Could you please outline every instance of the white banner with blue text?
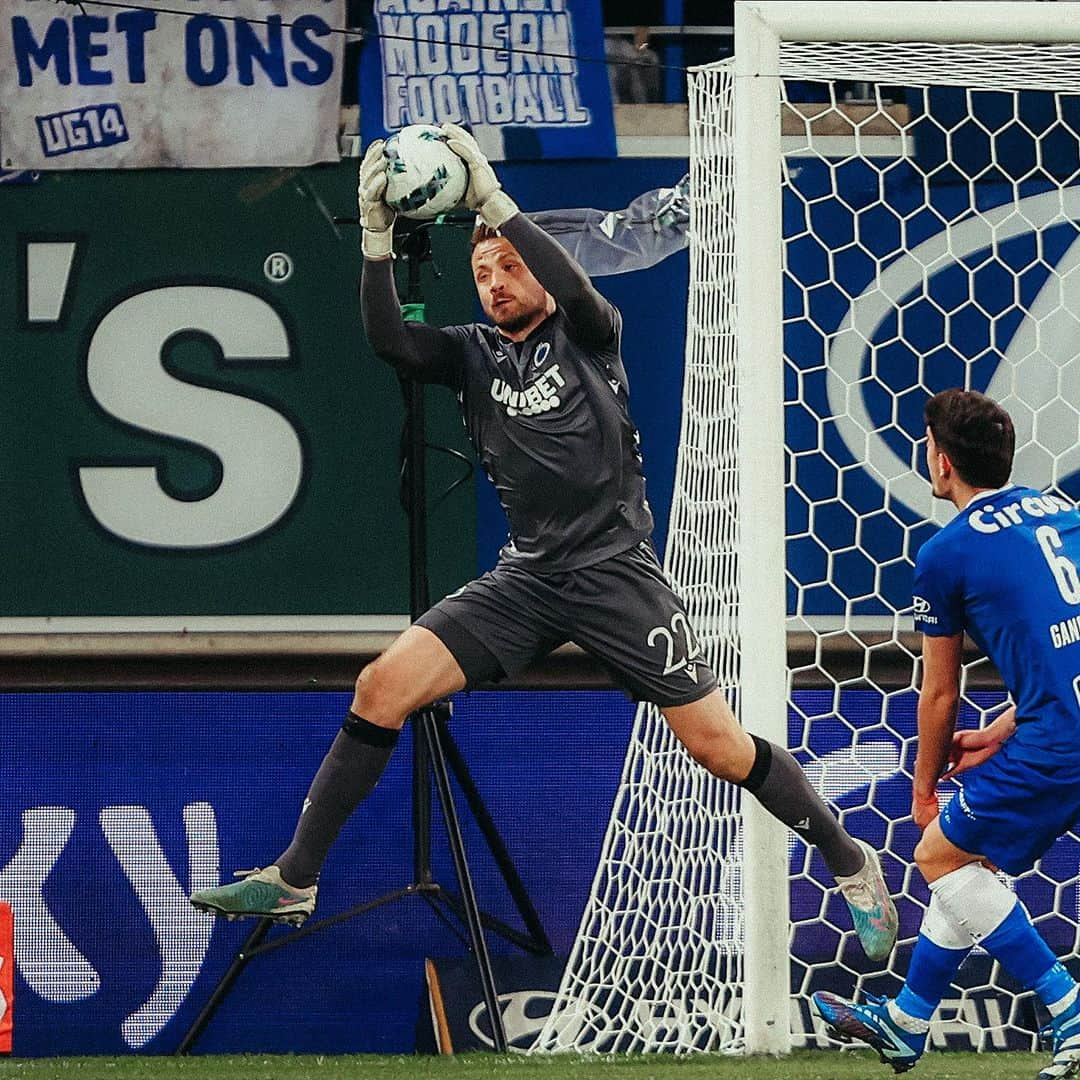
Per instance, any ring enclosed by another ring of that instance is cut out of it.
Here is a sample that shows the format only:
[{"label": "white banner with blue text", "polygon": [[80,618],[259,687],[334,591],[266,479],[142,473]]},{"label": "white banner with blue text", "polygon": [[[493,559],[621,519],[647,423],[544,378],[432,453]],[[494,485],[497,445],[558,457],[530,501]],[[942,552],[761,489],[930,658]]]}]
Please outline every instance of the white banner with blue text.
[{"label": "white banner with blue text", "polygon": [[0,0],[0,169],[205,168],[255,166],[298,166],[337,159],[343,38],[345,0],[184,0],[139,0],[138,6],[61,5],[49,0]]}]

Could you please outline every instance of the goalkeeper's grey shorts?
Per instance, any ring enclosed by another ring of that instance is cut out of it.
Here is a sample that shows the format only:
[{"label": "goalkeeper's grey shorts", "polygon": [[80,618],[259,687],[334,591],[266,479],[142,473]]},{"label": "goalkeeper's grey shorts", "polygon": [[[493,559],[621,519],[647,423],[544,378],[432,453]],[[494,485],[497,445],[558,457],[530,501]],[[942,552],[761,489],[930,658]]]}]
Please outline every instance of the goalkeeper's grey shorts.
[{"label": "goalkeeper's grey shorts", "polygon": [[661,568],[648,539],[629,550],[591,566],[567,572],[540,574],[504,562],[436,604],[416,622],[438,636],[461,666],[470,687],[512,676],[566,641],[577,644],[610,671],[614,681],[634,698],[665,707],[690,704],[716,688],[716,677],[702,654],[684,608]]}]

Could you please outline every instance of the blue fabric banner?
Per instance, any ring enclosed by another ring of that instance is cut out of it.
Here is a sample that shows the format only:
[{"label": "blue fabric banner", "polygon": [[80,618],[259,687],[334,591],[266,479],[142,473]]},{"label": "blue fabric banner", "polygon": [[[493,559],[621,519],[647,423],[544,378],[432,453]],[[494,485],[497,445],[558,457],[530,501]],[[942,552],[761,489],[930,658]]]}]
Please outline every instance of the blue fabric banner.
[{"label": "blue fabric banner", "polygon": [[370,35],[361,56],[359,97],[364,144],[410,124],[451,122],[467,125],[493,160],[594,157],[615,157],[616,147],[610,91],[604,59],[604,41],[600,5],[593,0],[529,0],[515,4],[495,4],[484,0],[375,0]]}]

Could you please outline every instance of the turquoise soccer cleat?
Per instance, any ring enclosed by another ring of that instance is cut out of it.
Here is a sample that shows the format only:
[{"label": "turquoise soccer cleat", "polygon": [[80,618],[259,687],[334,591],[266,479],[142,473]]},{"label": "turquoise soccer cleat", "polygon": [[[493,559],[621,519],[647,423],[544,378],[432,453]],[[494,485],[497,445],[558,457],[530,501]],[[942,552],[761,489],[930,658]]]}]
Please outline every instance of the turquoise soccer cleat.
[{"label": "turquoise soccer cleat", "polygon": [[236,876],[242,876],[243,880],[226,885],[197,891],[189,898],[192,905],[198,909],[233,919],[244,917],[266,918],[299,926],[313,913],[318,887],[294,888],[283,881],[277,867],[272,865],[266,868],[249,871],[238,871]]},{"label": "turquoise soccer cleat", "polygon": [[877,853],[864,841],[858,840],[866,855],[866,863],[862,871],[840,883],[839,888],[850,910],[856,934],[867,957],[876,962],[886,959],[894,947],[898,931],[898,918],[895,906],[890,896]]}]

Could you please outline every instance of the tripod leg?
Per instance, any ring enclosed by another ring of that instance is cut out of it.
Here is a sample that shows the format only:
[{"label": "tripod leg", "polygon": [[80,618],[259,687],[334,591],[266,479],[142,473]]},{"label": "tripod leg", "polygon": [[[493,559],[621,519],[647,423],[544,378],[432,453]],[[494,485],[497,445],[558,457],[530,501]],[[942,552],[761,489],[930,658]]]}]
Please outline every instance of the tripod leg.
[{"label": "tripod leg", "polygon": [[485,839],[533,943],[531,951],[539,955],[553,955],[553,950],[538,914],[505,844],[494,823],[463,757],[441,713],[436,714],[445,757],[459,784],[475,820]]},{"label": "tripod leg", "polygon": [[412,728],[413,746],[412,809],[414,881],[418,886],[430,886],[433,881],[431,858],[432,853],[431,820],[432,801],[429,739],[424,735],[422,713],[414,712],[409,719]]},{"label": "tripod leg", "polygon": [[492,969],[467,861],[465,855],[460,826],[453,797],[438,725],[433,708],[422,710],[422,723],[431,753],[431,762],[461,893],[470,938],[476,959],[485,1002],[491,1022],[493,1043],[496,1051],[505,1053],[508,1048],[505,1029],[496,991]]},{"label": "tripod leg", "polygon": [[260,944],[273,924],[272,919],[260,919],[237,953],[229,967],[195,1020],[184,1036],[174,1052],[177,1057],[187,1055],[239,975],[251,957],[251,951]]}]

